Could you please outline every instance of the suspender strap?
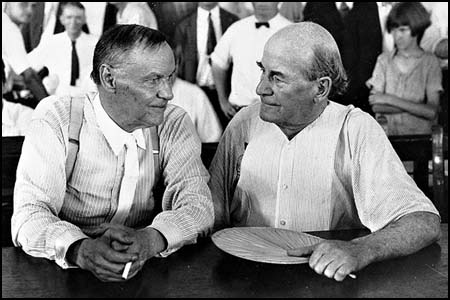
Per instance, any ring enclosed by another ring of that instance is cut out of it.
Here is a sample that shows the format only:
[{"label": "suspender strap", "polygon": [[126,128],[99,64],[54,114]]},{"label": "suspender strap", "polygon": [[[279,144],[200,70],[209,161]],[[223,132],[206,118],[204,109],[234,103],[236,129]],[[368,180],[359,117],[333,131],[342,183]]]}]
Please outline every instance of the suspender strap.
[{"label": "suspender strap", "polygon": [[71,178],[76,159],[79,149],[79,140],[83,117],[84,98],[76,97],[78,98],[71,98],[70,105],[69,135],[68,153],[66,163],[66,181],[68,182]]},{"label": "suspender strap", "polygon": [[158,183],[159,178],[160,174],[159,153],[159,148],[160,150],[159,144],[159,140],[158,135],[157,128],[155,125],[154,127],[150,127],[150,133],[152,145],[153,158],[154,162],[155,182],[155,184]]}]

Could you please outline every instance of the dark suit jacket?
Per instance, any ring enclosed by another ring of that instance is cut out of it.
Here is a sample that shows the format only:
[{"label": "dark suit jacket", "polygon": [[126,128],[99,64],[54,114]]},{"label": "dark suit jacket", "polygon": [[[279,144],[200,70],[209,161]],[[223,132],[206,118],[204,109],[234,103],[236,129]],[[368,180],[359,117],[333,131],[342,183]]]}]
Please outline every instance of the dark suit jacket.
[{"label": "dark suit jacket", "polygon": [[352,104],[361,108],[371,113],[371,109],[368,103],[368,96],[369,92],[364,83],[371,77],[378,56],[382,50],[382,35],[377,6],[376,2],[355,2],[344,23],[338,11],[334,2],[308,2],[304,10],[304,20],[314,22],[319,24],[326,28],[332,35],[336,41],[340,51],[343,63],[350,80],[348,91],[341,99],[332,99],[344,104]]},{"label": "dark suit jacket", "polygon": [[[197,35],[197,9],[195,12],[184,19],[177,25],[175,32],[176,57],[179,63],[178,76],[192,83],[196,83],[196,76],[198,64]],[[220,9],[220,16],[222,29],[222,33],[225,33],[226,29],[233,23],[240,19],[233,14],[232,14],[221,8]]]}]

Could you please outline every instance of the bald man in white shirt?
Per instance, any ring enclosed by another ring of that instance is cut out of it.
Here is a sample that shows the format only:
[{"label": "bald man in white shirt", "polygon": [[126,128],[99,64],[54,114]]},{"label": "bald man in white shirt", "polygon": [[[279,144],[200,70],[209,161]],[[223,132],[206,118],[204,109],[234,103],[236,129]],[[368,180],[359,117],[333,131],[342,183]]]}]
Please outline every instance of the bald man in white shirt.
[{"label": "bald man in white shirt", "polygon": [[347,79],[340,57],[338,46],[329,32],[319,25],[309,22],[302,22],[283,28],[272,36],[266,44],[262,58],[258,64],[261,69],[261,78],[256,90],[262,101],[243,109],[231,121],[224,133],[210,167],[210,185],[215,208],[215,229],[230,226],[261,226],[303,231],[333,230],[365,227],[371,230],[372,234],[349,241],[326,240],[310,247],[288,250],[288,255],[309,256],[309,265],[318,273],[340,281],[353,272],[357,272],[373,262],[413,253],[437,240],[440,234],[440,217],[438,211],[408,175],[382,129],[372,117],[351,105],[344,106],[329,100],[335,94],[345,91]]}]

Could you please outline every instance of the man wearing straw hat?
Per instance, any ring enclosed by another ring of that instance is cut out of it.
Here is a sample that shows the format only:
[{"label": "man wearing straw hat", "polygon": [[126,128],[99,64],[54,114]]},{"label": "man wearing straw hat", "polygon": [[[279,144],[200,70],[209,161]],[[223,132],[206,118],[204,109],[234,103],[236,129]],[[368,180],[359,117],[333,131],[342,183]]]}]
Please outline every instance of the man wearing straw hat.
[{"label": "man wearing straw hat", "polygon": [[371,116],[352,106],[344,106],[329,100],[345,90],[347,80],[336,43],[328,31],[319,25],[307,21],[285,27],[273,35],[266,44],[261,61],[257,63],[261,69],[261,78],[256,90],[261,99],[260,103],[245,108],[236,115],[224,133],[210,168],[211,179],[210,183],[215,209],[215,229],[231,226],[265,226],[301,231],[332,230],[367,227],[373,234],[350,241],[324,241],[313,246],[289,251],[289,255],[303,256],[310,255],[309,264],[318,273],[338,281],[376,261],[413,253],[437,240],[440,234],[440,216],[430,200],[421,192],[407,173],[382,129]]}]

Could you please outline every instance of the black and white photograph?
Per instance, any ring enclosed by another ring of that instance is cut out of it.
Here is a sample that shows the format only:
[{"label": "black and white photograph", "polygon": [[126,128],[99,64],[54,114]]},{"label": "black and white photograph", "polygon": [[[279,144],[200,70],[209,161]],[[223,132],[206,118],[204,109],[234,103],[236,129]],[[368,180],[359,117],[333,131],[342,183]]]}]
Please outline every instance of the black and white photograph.
[{"label": "black and white photograph", "polygon": [[448,298],[448,2],[2,2],[2,298]]}]

